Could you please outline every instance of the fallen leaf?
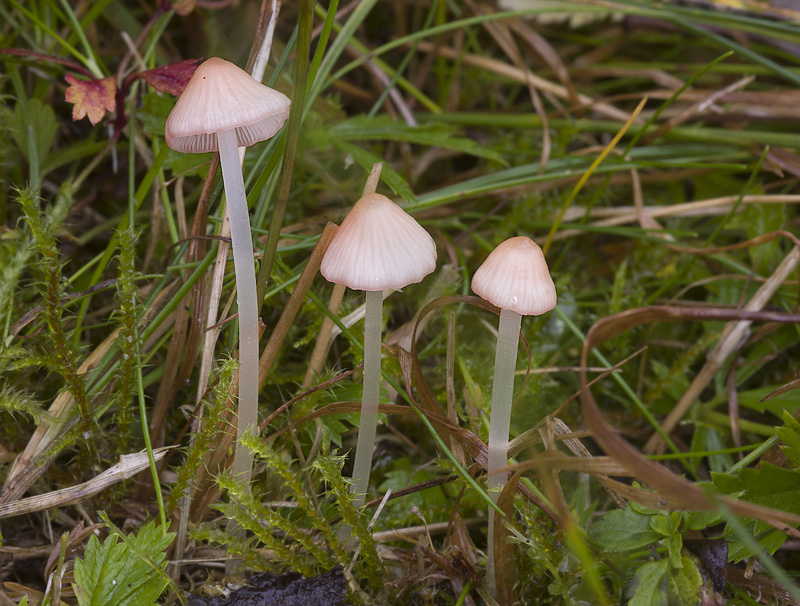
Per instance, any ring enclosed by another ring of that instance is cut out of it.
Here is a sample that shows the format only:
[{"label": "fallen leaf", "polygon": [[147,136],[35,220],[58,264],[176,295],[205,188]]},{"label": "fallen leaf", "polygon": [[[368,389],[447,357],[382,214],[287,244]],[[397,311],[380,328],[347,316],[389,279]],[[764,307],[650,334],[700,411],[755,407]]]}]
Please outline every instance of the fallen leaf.
[{"label": "fallen leaf", "polygon": [[104,117],[106,111],[111,112],[115,111],[115,103],[116,83],[114,77],[107,77],[102,79],[85,81],[76,79],[72,74],[68,73],[65,78],[69,85],[65,95],[67,101],[73,104],[73,121],[79,120],[86,116],[94,126]]},{"label": "fallen leaf", "polygon": [[180,96],[180,95],[197,68],[201,60],[199,59],[190,59],[166,65],[142,72],[139,76],[158,92],[165,92],[175,96]]}]

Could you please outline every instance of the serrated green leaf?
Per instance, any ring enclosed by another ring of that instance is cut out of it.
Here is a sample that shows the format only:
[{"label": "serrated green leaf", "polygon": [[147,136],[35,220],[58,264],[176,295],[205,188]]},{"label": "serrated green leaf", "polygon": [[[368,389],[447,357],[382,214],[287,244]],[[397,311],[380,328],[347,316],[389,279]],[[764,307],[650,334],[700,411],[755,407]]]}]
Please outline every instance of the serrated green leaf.
[{"label": "serrated green leaf", "polygon": [[681,558],[680,567],[670,566],[670,561],[665,559],[643,565],[638,571],[634,579],[634,592],[628,606],[696,606],[699,602],[699,591],[702,584],[702,578],[694,562],[688,558]]},{"label": "serrated green leaf", "polygon": [[800,467],[800,424],[788,411],[784,410],[783,416],[785,426],[776,429],[778,436],[783,443],[782,450],[795,467]]},{"label": "serrated green leaf", "polygon": [[669,604],[676,606],[696,606],[699,602],[699,591],[702,584],[702,578],[700,573],[693,561],[689,558],[684,557],[680,568],[672,568],[667,578],[667,591]]},{"label": "serrated green leaf", "polygon": [[90,538],[83,559],[76,560],[74,586],[79,606],[146,606],[153,605],[168,584],[168,579],[163,573],[166,567],[165,552],[174,535],[170,533],[163,534],[153,521],[141,528],[125,542],[119,542],[118,537],[112,533],[102,544],[95,536]]},{"label": "serrated green leaf", "polygon": [[620,510],[614,510],[606,514],[599,520],[593,524],[589,530],[589,535],[601,552],[620,552],[641,548],[661,539],[662,535],[655,531],[650,526],[651,519],[655,516],[638,513],[630,507]]},{"label": "serrated green leaf", "polygon": [[768,385],[768,386],[741,392],[738,395],[739,405],[762,413],[768,412],[782,418],[785,410],[795,410],[800,407],[800,390],[797,390],[785,393],[765,401],[762,401],[764,397],[776,389],[777,385]]},{"label": "serrated green leaf", "polygon": [[800,474],[795,471],[779,467],[764,461],[759,469],[747,468],[740,470],[739,477],[747,493],[746,498],[752,502],[761,502],[772,507],[794,512],[800,513]]},{"label": "serrated green leaf", "polygon": [[721,523],[724,519],[722,515],[716,512],[708,512],[701,511],[697,512],[684,512],[684,522],[682,528],[684,530],[702,530],[708,527]]},{"label": "serrated green leaf", "polygon": [[733,475],[725,473],[720,473],[712,472],[710,475],[715,488],[720,492],[724,494],[732,494],[740,492],[745,489],[739,478]]},{"label": "serrated green leaf", "polygon": [[640,567],[635,576],[633,582],[634,592],[629,602],[629,606],[668,606],[667,597],[662,588],[664,579],[668,572],[670,563],[666,560],[659,560],[661,561],[648,563]]},{"label": "serrated green leaf", "polygon": [[28,128],[32,129],[33,140],[40,165],[45,163],[53,143],[58,127],[54,111],[50,105],[46,105],[36,98],[27,101],[27,111],[30,123],[26,123],[22,105],[18,103],[13,112],[9,112],[7,123],[11,135],[27,162],[30,158]]}]

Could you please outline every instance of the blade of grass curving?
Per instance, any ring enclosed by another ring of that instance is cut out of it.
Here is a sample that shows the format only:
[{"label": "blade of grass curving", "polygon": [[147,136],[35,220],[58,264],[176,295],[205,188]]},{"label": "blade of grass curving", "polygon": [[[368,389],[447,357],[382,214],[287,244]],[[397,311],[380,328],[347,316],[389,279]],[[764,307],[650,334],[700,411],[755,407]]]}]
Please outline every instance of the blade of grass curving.
[{"label": "blade of grass curving", "polygon": [[17,0],[7,0],[11,4],[40,29],[44,31],[82,64],[87,67],[94,77],[99,78],[103,78],[103,73],[94,65],[95,70],[92,69],[93,62],[91,58],[84,55],[60,36],[37,16],[27,9]]},{"label": "blade of grass curving", "polygon": [[94,51],[83,30],[83,26],[78,20],[71,6],[69,5],[68,0],[59,0],[67,20],[73,33],[77,36],[83,47],[86,54],[85,56],[87,61],[86,66],[96,78],[102,78],[104,73],[108,71]]},{"label": "blade of grass curving", "polygon": [[[367,114],[368,117],[374,117],[382,106],[392,89],[396,86],[411,60],[415,56],[418,44],[414,44],[409,50],[403,58],[394,72],[391,76],[389,83],[384,87],[374,104]],[[444,0],[437,0],[432,4],[422,28],[427,30],[437,13],[444,9],[445,5]],[[440,110],[434,113],[440,113]]]},{"label": "blade of grass curving", "polygon": [[[367,58],[365,62],[370,61],[390,78],[396,77],[397,84],[417,100],[433,114],[441,113],[442,109],[432,100],[409,81],[405,78],[399,75],[395,69],[385,62],[373,56],[372,51],[366,46],[354,38],[350,42],[351,47]],[[325,83],[324,89],[331,85],[336,79],[332,79]],[[338,25],[334,24],[335,30]]]},{"label": "blade of grass curving", "polygon": [[763,322],[797,323],[800,319],[799,315],[768,312],[754,312],[710,307],[684,308],[673,306],[650,306],[618,313],[600,320],[593,325],[585,337],[581,359],[581,398],[584,417],[593,437],[605,452],[627,467],[632,476],[647,484],[659,493],[662,499],[673,499],[672,508],[706,511],[716,511],[718,502],[722,502],[736,514],[766,521],[771,524],[800,523],[800,516],[790,513],[726,497],[710,498],[705,490],[677,475],[660,465],[643,457],[641,452],[611,429],[600,410],[588,384],[587,370],[589,352],[612,337],[638,326],[658,322],[708,321],[744,320]]},{"label": "blade of grass curving", "polygon": [[563,204],[549,232],[545,243],[542,247],[542,251],[546,255],[552,242],[553,237],[557,231],[564,215],[584,185],[595,170],[603,161],[608,154],[613,150],[643,109],[648,97],[644,97],[626,122],[619,130],[613,139],[603,150],[584,173],[578,181]]},{"label": "blade of grass curving", "polygon": [[322,30],[318,40],[313,59],[309,68],[307,84],[308,89],[310,90],[315,80],[322,61],[324,57],[334,24],[337,10],[338,10],[339,0],[332,0],[327,10],[322,9],[318,3],[317,8],[318,12],[325,12],[325,16]]},{"label": "blade of grass curving", "polygon": [[[306,99],[306,107],[310,107],[313,102],[321,93],[328,84],[328,76],[343,52],[346,46],[352,39],[357,29],[375,5],[378,0],[362,0],[350,16],[343,26],[337,26],[333,22],[332,26],[337,30],[337,35],[325,56],[321,61],[314,80],[308,91]],[[322,6],[316,5],[316,12],[327,22],[328,17]],[[336,75],[334,79],[340,77]]]},{"label": "blade of grass curving", "polygon": [[257,277],[257,298],[259,315],[263,304],[263,299],[270,276],[288,200],[299,136],[303,119],[306,95],[307,74],[309,62],[313,17],[314,0],[302,0],[299,7],[298,28],[298,39],[293,80],[292,102],[286,132],[286,139],[277,190],[267,240],[264,247]]},{"label": "blade of grass curving", "polygon": [[777,63],[765,57],[751,48],[745,47],[730,39],[708,30],[701,28],[689,21],[683,20],[673,20],[672,22],[680,28],[690,31],[703,38],[709,39],[724,48],[728,48],[739,55],[747,58],[755,63],[767,68],[776,75],[780,76],[796,86],[800,84],[800,75]]}]

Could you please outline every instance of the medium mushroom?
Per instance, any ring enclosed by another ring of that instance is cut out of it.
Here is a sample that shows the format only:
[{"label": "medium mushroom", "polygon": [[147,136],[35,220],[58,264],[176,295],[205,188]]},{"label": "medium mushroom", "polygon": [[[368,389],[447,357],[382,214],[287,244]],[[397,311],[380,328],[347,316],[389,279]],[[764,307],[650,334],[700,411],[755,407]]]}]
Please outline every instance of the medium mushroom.
[{"label": "medium mushroom", "polygon": [[353,289],[366,291],[364,351],[364,371],[361,416],[354,463],[353,480],[354,503],[358,506],[363,505],[368,486],[377,424],[380,378],[382,299],[384,289],[398,289],[420,281],[435,269],[437,256],[435,244],[430,235],[409,215],[385,196],[375,193],[368,193],[358,200],[337,230],[321,263],[320,271],[327,280]]},{"label": "medium mushroom", "polygon": [[[239,399],[237,441],[246,429],[257,424],[258,370],[258,316],[253,245],[245,190],[238,149],[272,137],[278,132],[289,115],[290,99],[283,94],[263,85],[237,66],[220,58],[210,58],[198,67],[171,112],[166,123],[165,138],[169,147],[176,151],[188,153],[219,152],[230,222],[236,281],[239,328]],[[242,480],[248,483],[252,465],[252,454],[237,443],[232,470],[234,475],[246,474]]]},{"label": "medium mushroom", "polygon": [[[507,474],[495,471],[507,465],[507,457],[516,362],[522,315],[540,315],[555,308],[557,300],[556,291],[541,248],[529,238],[521,236],[506,240],[495,248],[474,274],[471,285],[473,292],[501,309],[499,323],[492,393],[488,450],[488,487],[491,498],[496,502],[507,479]],[[490,509],[489,522],[489,554],[490,584],[494,586],[493,567],[494,516]]]}]

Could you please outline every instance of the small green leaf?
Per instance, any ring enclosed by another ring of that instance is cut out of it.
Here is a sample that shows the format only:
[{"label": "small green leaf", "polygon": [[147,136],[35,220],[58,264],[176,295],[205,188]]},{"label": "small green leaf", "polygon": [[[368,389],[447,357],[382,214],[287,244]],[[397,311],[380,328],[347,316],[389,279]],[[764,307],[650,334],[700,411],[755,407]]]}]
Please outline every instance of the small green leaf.
[{"label": "small green leaf", "polygon": [[676,606],[696,606],[699,602],[699,591],[702,584],[702,578],[700,573],[693,561],[689,558],[682,558],[682,564],[681,568],[677,568],[673,567],[667,578],[667,591],[669,604]]},{"label": "small green leaf", "polygon": [[664,515],[658,515],[656,516],[652,516],[650,522],[650,528],[661,536],[664,537],[668,537],[674,534],[674,528],[670,520]]},{"label": "small green leaf", "polygon": [[688,558],[681,558],[680,568],[670,566],[670,561],[665,559],[643,565],[638,571],[634,579],[634,592],[628,606],[696,606],[699,602],[699,591],[702,584],[702,578],[695,564]]},{"label": "small green leaf", "polygon": [[629,606],[668,606],[667,597],[662,587],[665,576],[668,574],[669,564],[668,560],[659,560],[661,561],[648,563],[640,567],[633,580],[634,592],[629,602]]},{"label": "small green leaf", "polygon": [[725,473],[718,473],[712,472],[711,475],[712,482],[717,490],[724,494],[732,494],[740,492],[745,489],[740,479],[733,475]]},{"label": "small green leaf", "polygon": [[779,438],[786,445],[781,447],[784,453],[795,467],[800,467],[800,424],[787,410],[783,410],[783,415],[785,427],[777,428],[776,430]]},{"label": "small green leaf", "polygon": [[30,156],[28,128],[32,129],[33,139],[39,164],[44,164],[50,152],[58,127],[53,108],[34,98],[29,100],[27,104],[27,111],[30,123],[26,122],[24,109],[20,103],[16,105],[14,111],[10,112],[6,122],[13,139],[27,161],[30,161]]},{"label": "small green leaf", "polygon": [[646,546],[662,538],[661,534],[653,530],[650,525],[651,520],[654,516],[639,513],[628,507],[621,510],[615,510],[606,514],[590,528],[589,535],[601,552],[617,552],[633,550]]},{"label": "small green leaf", "polygon": [[139,529],[136,535],[128,536],[128,542],[119,542],[117,536],[112,534],[101,544],[94,535],[90,539],[83,558],[75,561],[75,582],[74,587],[79,606],[147,606],[154,604],[169,582],[163,571],[166,567],[165,552],[175,534],[169,533],[164,534],[153,521]]}]

